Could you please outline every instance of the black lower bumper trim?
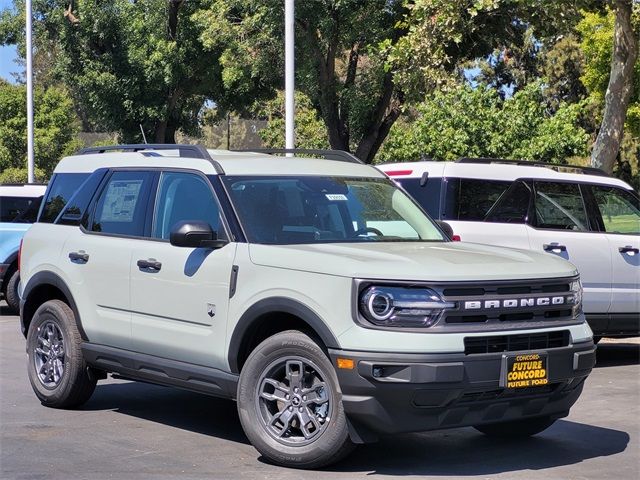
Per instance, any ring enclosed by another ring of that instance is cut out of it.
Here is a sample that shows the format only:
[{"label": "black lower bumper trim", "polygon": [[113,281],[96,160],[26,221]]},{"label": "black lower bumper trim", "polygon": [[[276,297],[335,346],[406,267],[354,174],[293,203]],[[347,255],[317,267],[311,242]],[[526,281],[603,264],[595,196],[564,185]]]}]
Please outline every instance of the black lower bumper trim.
[{"label": "black lower bumper trim", "polygon": [[513,390],[500,387],[503,354],[394,354],[333,350],[329,352],[335,366],[337,357],[354,359],[355,369],[336,369],[343,398],[344,407],[353,428],[360,432],[360,437],[370,439],[378,433],[395,433],[424,431],[507,421],[527,417],[548,416],[558,418],[565,416],[580,395],[584,382],[595,364],[595,345],[591,341],[566,347],[546,350],[548,357],[548,385]]}]

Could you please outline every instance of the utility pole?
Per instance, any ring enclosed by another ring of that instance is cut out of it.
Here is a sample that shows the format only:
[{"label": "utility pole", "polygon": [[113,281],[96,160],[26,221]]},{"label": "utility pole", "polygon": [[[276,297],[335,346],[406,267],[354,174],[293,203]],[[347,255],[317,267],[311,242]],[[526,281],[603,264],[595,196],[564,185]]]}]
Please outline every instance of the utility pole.
[{"label": "utility pole", "polygon": [[295,80],[294,45],[294,37],[295,7],[294,0],[285,0],[285,149],[295,148],[295,106],[294,102]]},{"label": "utility pole", "polygon": [[27,157],[28,163],[27,167],[28,175],[28,183],[34,183],[35,179],[34,174],[34,131],[33,98],[33,82],[32,59],[32,0],[26,0],[25,11],[26,9],[26,69],[27,91]]}]

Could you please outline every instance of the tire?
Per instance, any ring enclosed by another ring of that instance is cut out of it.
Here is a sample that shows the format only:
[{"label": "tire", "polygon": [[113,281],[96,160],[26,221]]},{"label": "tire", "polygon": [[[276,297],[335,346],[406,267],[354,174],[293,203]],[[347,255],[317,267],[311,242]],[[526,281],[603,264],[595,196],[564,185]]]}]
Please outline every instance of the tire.
[{"label": "tire", "polygon": [[5,299],[7,303],[10,310],[14,313],[18,313],[20,303],[18,294],[19,274],[19,270],[15,270],[9,273],[5,292]]},{"label": "tire", "polygon": [[505,438],[523,438],[533,436],[549,428],[556,420],[549,417],[539,417],[513,421],[490,424],[474,426],[475,429],[490,437]]},{"label": "tire", "polygon": [[251,443],[266,459],[275,464],[288,467],[309,469],[318,468],[334,463],[348,455],[355,447],[349,438],[347,422],[341,399],[341,393],[335,371],[328,357],[318,344],[308,336],[298,331],[291,330],[279,333],[265,340],[251,353],[242,370],[238,386],[237,405],[242,426]]},{"label": "tire", "polygon": [[[59,300],[49,300],[38,308],[29,326],[27,338],[28,374],[32,388],[43,405],[55,408],[73,408],[84,404],[91,396],[95,388],[97,380],[90,372],[81,352],[81,337],[76,325],[74,313],[68,305]],[[45,346],[48,342],[50,347]]]}]

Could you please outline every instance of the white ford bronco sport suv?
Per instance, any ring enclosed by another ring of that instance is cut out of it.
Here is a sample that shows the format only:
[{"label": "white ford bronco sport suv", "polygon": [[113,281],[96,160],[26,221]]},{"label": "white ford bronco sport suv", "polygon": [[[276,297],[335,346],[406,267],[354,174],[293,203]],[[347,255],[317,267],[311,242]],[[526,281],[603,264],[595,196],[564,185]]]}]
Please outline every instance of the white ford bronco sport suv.
[{"label": "white ford bronco sport suv", "polygon": [[581,310],[581,286],[575,267],[565,260],[539,253],[452,242],[409,196],[378,170],[341,151],[295,151],[312,159],[260,153],[214,151],[191,145],[154,145],[89,148],[59,162],[43,202],[38,222],[25,234],[21,252],[21,325],[27,338],[28,374],[33,389],[44,406],[72,409],[86,402],[107,372],[123,377],[235,399],[244,431],[256,449],[275,464],[312,469],[340,460],[357,443],[374,442],[379,434],[471,426],[489,435],[528,436],[546,429],[575,403],[596,360],[592,334]]},{"label": "white ford bronco sport suv", "polygon": [[637,193],[626,183],[595,168],[483,158],[464,158],[454,162],[440,162],[430,161],[382,165],[378,167],[405,188],[433,218],[447,222],[463,241],[535,250],[569,260],[578,268],[584,290],[584,312],[595,336],[627,337],[640,335],[640,201]]}]

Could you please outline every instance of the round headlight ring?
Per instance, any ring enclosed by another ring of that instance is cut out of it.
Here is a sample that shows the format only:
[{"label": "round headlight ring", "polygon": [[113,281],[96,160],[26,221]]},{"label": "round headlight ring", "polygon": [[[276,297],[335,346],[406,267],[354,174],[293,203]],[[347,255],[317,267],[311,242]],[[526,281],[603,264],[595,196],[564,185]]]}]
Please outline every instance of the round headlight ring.
[{"label": "round headlight ring", "polygon": [[367,301],[368,312],[375,320],[382,321],[388,320],[392,315],[394,311],[393,298],[390,294],[377,291],[371,292]]}]

